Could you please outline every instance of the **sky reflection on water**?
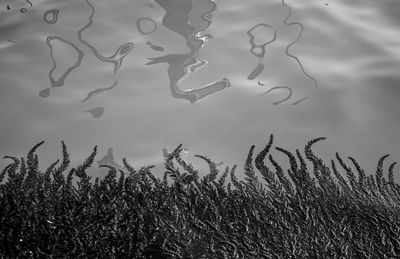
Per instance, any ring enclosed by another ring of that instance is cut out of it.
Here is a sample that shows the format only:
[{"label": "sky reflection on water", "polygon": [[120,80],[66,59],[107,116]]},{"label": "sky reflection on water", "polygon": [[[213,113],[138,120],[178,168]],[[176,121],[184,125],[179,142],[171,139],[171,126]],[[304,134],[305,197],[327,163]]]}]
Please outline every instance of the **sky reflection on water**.
[{"label": "sky reflection on water", "polygon": [[[287,149],[300,148],[312,137],[328,136],[326,144],[316,147],[322,156],[331,159],[336,151],[349,155],[354,155],[361,165],[372,170],[381,154],[392,153],[394,161],[400,157],[399,121],[398,117],[400,92],[398,71],[400,60],[398,47],[400,43],[398,3],[394,1],[295,1],[213,1],[209,0],[99,1],[5,1],[0,4],[0,109],[2,124],[0,128],[0,155],[24,156],[30,147],[42,140],[47,140],[39,152],[43,157],[43,167],[61,156],[60,141],[65,140],[76,163],[88,155],[95,144],[100,146],[99,159],[113,148],[115,161],[121,161],[123,156],[137,166],[155,163],[162,164],[164,142],[170,150],[182,142],[189,152],[186,157],[205,169],[205,164],[194,157],[193,154],[204,154],[216,161],[224,161],[224,165],[243,164],[250,144],[255,144],[261,149],[270,133],[275,133],[277,144]],[[0,167],[5,166],[9,161],[1,160]]]}]

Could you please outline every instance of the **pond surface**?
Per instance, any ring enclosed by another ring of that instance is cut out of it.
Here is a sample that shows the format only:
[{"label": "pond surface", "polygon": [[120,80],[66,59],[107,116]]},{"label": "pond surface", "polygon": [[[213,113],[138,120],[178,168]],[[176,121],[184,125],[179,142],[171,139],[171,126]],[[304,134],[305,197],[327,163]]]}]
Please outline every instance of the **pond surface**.
[{"label": "pond surface", "polygon": [[[337,151],[346,157],[352,154],[370,174],[382,154],[391,153],[390,162],[400,160],[399,114],[400,110],[400,2],[387,0],[322,0],[269,0],[242,1],[238,0],[138,0],[132,1],[108,0],[10,0],[0,2],[0,155],[25,156],[30,147],[43,140],[47,142],[38,150],[42,168],[61,156],[61,139],[66,142],[72,160],[76,165],[88,156],[95,145],[100,146],[97,160],[121,162],[124,156],[135,167],[157,163],[160,173],[164,148],[171,150],[181,143],[188,151],[185,157],[195,165],[205,167],[205,162],[193,156],[202,153],[222,166],[238,164],[241,169],[251,145],[256,143],[256,152],[263,148],[270,134],[274,134],[277,145],[290,150],[301,149],[309,139],[326,136],[326,142],[315,145],[315,152],[330,160]],[[0,160],[0,169],[12,161]]]}]

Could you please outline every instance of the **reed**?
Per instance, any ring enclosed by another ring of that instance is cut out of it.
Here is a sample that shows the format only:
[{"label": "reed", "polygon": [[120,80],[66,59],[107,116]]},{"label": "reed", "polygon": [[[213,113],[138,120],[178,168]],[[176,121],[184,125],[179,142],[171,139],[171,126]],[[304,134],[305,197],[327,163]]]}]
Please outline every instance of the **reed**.
[{"label": "reed", "polygon": [[[237,178],[237,166],[227,167],[221,172],[214,162],[205,156],[198,156],[209,164],[208,174],[198,171],[181,157],[182,144],[166,156],[164,177],[160,179],[151,173],[152,166],[135,169],[123,158],[123,169],[107,165],[108,174],[102,179],[97,178],[93,181],[86,171],[93,163],[97,150],[96,146],[82,165],[76,168],[69,168],[69,157],[66,146],[62,141],[62,158],[51,164],[44,172],[38,168],[38,157],[35,152],[44,142],[35,145],[28,153],[26,158],[4,157],[13,161],[0,173],[0,256],[8,258],[168,258],[395,258],[400,257],[400,220],[399,216],[400,186],[394,180],[393,172],[396,162],[388,167],[388,179],[384,175],[384,163],[389,155],[381,157],[375,175],[367,175],[352,156],[346,161],[338,155],[327,165],[312,152],[312,146],[325,138],[318,138],[310,141],[305,145],[304,154],[298,150],[294,153],[276,146],[275,151],[287,155],[288,165],[279,165],[273,157],[273,134],[267,144],[258,154],[254,156],[255,146],[250,148],[243,170],[244,180]],[[77,185],[73,184],[73,177],[78,177]]]}]

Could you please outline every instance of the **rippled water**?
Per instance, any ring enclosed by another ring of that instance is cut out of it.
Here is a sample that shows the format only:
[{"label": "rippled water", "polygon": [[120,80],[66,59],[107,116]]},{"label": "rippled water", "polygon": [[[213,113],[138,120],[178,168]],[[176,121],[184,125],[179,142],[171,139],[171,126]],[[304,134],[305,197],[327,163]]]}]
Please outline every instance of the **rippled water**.
[{"label": "rippled water", "polygon": [[[95,145],[100,145],[98,159],[119,161],[126,156],[134,167],[162,162],[162,147],[172,149],[182,142],[189,152],[184,156],[196,165],[205,166],[194,154],[205,154],[216,162],[223,161],[224,165],[243,164],[250,145],[255,144],[261,149],[272,132],[275,136],[276,144],[288,149],[301,148],[311,138],[327,136],[327,143],[316,145],[315,150],[324,157],[332,158],[336,150],[345,156],[352,155],[368,170],[373,170],[380,155],[392,153],[392,160],[399,160],[400,150],[399,112],[400,80],[398,71],[400,67],[400,2],[387,0],[268,1],[264,0],[241,1],[237,0],[140,0],[134,1],[62,0],[10,0],[0,2],[0,155],[24,156],[30,147],[42,140],[47,140],[38,153],[41,158],[41,166],[45,167],[61,155],[61,140],[66,141],[73,162],[78,163],[89,154]],[[10,161],[1,160],[1,168]]]}]

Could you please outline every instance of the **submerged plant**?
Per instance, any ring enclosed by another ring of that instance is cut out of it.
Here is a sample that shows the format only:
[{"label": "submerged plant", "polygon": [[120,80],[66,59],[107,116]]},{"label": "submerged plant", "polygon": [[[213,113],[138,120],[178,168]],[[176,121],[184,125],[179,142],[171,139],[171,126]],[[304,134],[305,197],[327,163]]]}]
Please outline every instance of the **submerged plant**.
[{"label": "submerged plant", "polygon": [[[62,161],[56,160],[43,173],[38,166],[38,158],[35,152],[44,142],[35,145],[28,153],[26,159],[6,156],[13,161],[0,172],[0,256],[10,258],[66,257],[137,258],[389,258],[400,257],[400,185],[394,181],[394,162],[389,165],[387,180],[384,175],[384,164],[388,154],[379,159],[375,175],[367,175],[354,158],[348,156],[348,163],[339,154],[327,165],[312,152],[312,146],[325,138],[317,138],[306,143],[304,155],[298,150],[294,153],[279,147],[274,149],[288,157],[288,165],[280,165],[272,155],[273,139],[271,134],[267,145],[255,156],[256,146],[251,146],[244,166],[243,181],[237,177],[237,166],[227,167],[221,172],[216,164],[206,156],[196,155],[210,166],[208,174],[200,172],[181,157],[183,149],[181,145],[170,153],[166,152],[164,177],[160,179],[151,173],[152,165],[136,170],[123,158],[124,167],[118,168],[111,165],[100,165],[109,171],[103,179],[96,178],[93,182],[87,171],[92,165],[97,152],[97,146],[80,167],[69,169],[69,157],[66,146],[62,141]],[[74,176],[78,178],[77,184],[72,183]]]}]

